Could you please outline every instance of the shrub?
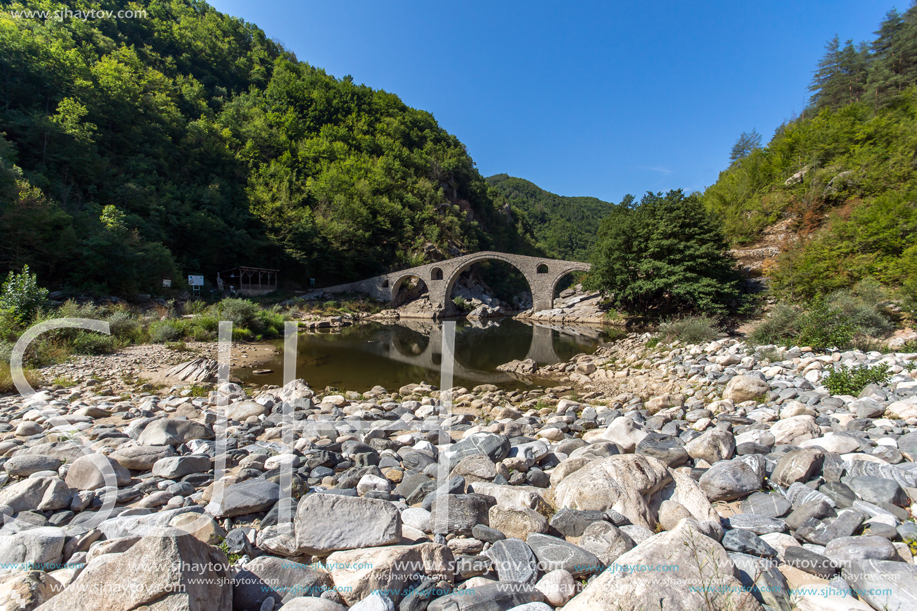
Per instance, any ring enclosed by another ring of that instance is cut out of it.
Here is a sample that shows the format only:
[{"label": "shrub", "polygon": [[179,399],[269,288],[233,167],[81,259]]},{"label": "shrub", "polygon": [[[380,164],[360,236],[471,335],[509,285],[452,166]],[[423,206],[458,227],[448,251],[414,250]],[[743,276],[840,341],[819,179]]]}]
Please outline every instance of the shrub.
[{"label": "shrub", "polygon": [[668,321],[660,325],[658,334],[661,340],[668,342],[675,340],[688,344],[697,344],[711,341],[716,338],[720,330],[715,318],[704,316],[692,316]]},{"label": "shrub", "polygon": [[171,320],[167,320],[154,324],[150,330],[150,341],[153,343],[164,343],[178,341],[184,337],[184,331],[182,327],[177,321]]},{"label": "shrub", "polygon": [[902,310],[911,316],[917,319],[917,279],[913,279],[905,282],[900,291],[901,303]]},{"label": "shrub", "polygon": [[135,341],[142,335],[142,327],[139,321],[128,312],[122,310],[114,312],[107,317],[111,334],[120,339]]},{"label": "shrub", "polygon": [[37,275],[29,273],[29,268],[26,264],[20,274],[10,271],[0,293],[0,309],[11,310],[15,319],[22,324],[29,322],[33,318],[40,307],[47,301],[48,290],[38,286]]},{"label": "shrub", "polygon": [[251,323],[251,327],[254,331],[268,335],[275,336],[280,336],[283,334],[285,318],[276,305],[270,308],[258,310],[256,317]]},{"label": "shrub", "polygon": [[883,363],[874,367],[861,367],[849,368],[843,365],[827,369],[827,374],[823,377],[822,382],[832,395],[848,395],[857,396],[868,384],[881,384],[887,381],[890,376],[888,365]]},{"label": "shrub", "polygon": [[115,350],[117,346],[116,338],[111,336],[89,331],[79,331],[71,344],[71,348],[74,354],[91,355],[109,353]]},{"label": "shrub", "polygon": [[789,338],[795,337],[798,333],[800,320],[802,313],[798,308],[784,303],[778,303],[767,317],[756,326],[749,335],[749,340],[754,344],[761,345],[778,344]]},{"label": "shrub", "polygon": [[832,293],[827,300],[830,306],[839,309],[855,329],[855,334],[873,337],[885,337],[894,331],[895,325],[878,310],[879,305],[885,299],[877,299],[878,292],[867,293],[866,299],[847,290],[842,290]]},{"label": "shrub", "polygon": [[841,309],[830,306],[824,299],[815,299],[799,319],[799,330],[795,341],[800,345],[806,345],[818,350],[822,350],[830,348],[846,348],[850,345],[856,331],[856,327]]},{"label": "shrub", "polygon": [[217,303],[214,310],[220,320],[231,321],[234,326],[239,326],[250,327],[256,320],[258,316],[258,306],[252,302],[241,298],[226,298]]}]

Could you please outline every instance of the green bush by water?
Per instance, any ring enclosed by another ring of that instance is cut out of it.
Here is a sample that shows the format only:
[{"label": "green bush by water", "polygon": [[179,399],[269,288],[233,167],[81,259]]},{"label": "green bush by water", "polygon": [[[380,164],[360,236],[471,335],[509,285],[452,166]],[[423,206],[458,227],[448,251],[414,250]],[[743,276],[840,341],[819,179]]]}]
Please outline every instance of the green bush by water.
[{"label": "green bush by water", "polygon": [[870,384],[881,384],[887,381],[890,376],[888,365],[883,363],[873,367],[856,367],[852,368],[842,365],[828,369],[827,374],[822,378],[822,382],[832,395],[847,395],[858,396],[863,389]]}]

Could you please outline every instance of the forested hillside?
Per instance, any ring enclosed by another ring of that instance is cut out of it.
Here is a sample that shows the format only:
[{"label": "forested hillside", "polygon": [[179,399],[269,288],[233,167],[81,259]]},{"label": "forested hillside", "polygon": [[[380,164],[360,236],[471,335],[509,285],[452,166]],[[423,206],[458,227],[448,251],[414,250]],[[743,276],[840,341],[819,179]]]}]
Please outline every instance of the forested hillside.
[{"label": "forested hillside", "polygon": [[[917,276],[917,64],[917,2],[904,13],[890,10],[870,43],[840,45],[837,38],[829,42],[812,80],[810,104],[801,116],[781,126],[766,147],[748,146],[703,194],[704,205],[721,217],[728,237],[735,245],[753,245],[769,225],[789,220],[791,233],[779,258],[772,262],[768,271],[777,292],[791,298],[808,298],[851,285],[868,276],[895,287]],[[746,133],[737,145],[749,141]]]},{"label": "forested hillside", "polygon": [[567,197],[548,192],[529,181],[504,174],[497,174],[486,179],[506,200],[513,207],[522,211],[536,238],[538,246],[552,256],[569,260],[586,261],[590,250],[595,242],[599,224],[615,208],[614,204],[591,197]]},{"label": "forested hillside", "polygon": [[[28,264],[45,285],[125,293],[155,290],[162,278],[214,272],[239,264],[282,268],[286,281],[317,277],[320,283],[341,282],[423,262],[431,244],[447,255],[483,248],[534,253],[530,238],[520,234],[518,215],[495,198],[459,139],[440,128],[432,114],[406,106],[396,95],[355,84],[350,77],[336,78],[298,59],[254,25],[222,14],[199,0],[60,2],[37,1],[0,4],[0,141],[0,275]],[[142,18],[81,20],[15,16],[14,11],[119,10],[127,8],[146,11]]]}]

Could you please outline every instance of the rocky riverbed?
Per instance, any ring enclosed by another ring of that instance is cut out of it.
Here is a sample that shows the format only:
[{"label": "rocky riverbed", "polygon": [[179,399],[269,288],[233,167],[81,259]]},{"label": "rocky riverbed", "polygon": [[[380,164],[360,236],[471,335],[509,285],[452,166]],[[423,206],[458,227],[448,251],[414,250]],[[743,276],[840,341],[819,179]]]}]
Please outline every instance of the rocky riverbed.
[{"label": "rocky riverbed", "polygon": [[[344,610],[527,611],[614,609],[917,609],[916,526],[913,516],[917,480],[917,354],[841,352],[817,353],[804,347],[758,347],[727,338],[705,345],[649,346],[649,336],[632,336],[597,352],[547,367],[524,361],[507,364],[508,372],[557,379],[556,387],[506,392],[489,385],[443,392],[425,384],[330,394],[297,379],[281,388],[185,382],[159,388],[143,380],[143,369],[166,356],[124,353],[72,365],[72,386],[53,385],[30,397],[0,396],[0,515],[0,609],[340,611]],[[856,396],[830,394],[823,384],[826,370],[835,365],[888,366],[888,382],[868,386]],[[191,358],[176,352],[166,370]]]}]

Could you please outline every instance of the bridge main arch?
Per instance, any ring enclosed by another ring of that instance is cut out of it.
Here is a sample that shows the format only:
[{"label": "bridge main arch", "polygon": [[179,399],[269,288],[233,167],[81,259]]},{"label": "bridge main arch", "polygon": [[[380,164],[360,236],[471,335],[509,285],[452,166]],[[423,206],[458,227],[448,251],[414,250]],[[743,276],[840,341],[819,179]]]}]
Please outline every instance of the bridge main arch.
[{"label": "bridge main arch", "polygon": [[526,269],[511,256],[493,252],[485,252],[469,256],[451,270],[445,280],[436,288],[440,291],[435,296],[431,294],[431,298],[442,304],[446,312],[451,311],[451,302],[449,298],[456,283],[463,272],[473,265],[482,261],[495,260],[509,264],[520,272],[524,276],[534,299],[534,288],[533,281]]}]

